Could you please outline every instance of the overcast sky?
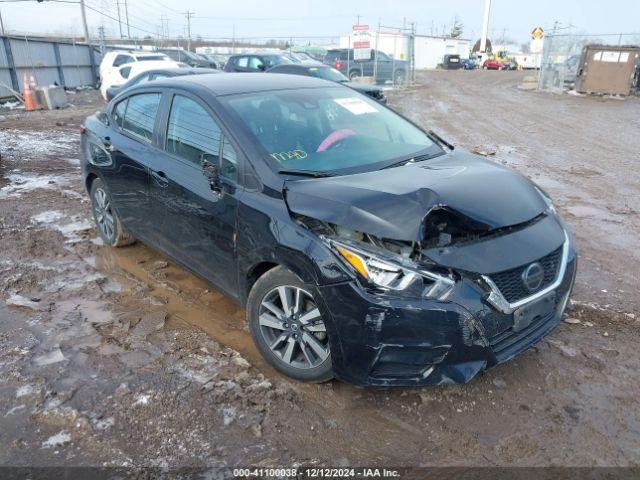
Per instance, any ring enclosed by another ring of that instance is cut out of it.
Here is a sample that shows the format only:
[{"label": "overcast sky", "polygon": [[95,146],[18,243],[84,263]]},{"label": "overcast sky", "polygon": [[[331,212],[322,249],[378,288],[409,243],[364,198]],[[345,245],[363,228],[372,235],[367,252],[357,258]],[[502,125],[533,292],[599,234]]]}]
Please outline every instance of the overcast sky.
[{"label": "overcast sky", "polygon": [[[375,26],[379,21],[388,26],[401,26],[405,17],[407,22],[416,22],[419,34],[441,33],[443,28],[448,31],[456,15],[464,26],[463,38],[477,39],[481,31],[484,0],[371,0],[360,2],[344,0],[214,0],[127,0],[132,36],[142,37],[149,33],[157,33],[163,15],[168,21],[171,36],[184,35],[186,30],[186,17],[180,13],[188,9],[195,13],[192,22],[192,36],[215,37],[231,37],[235,28],[236,37],[269,37],[338,36],[349,32],[357,17],[361,16],[360,22]],[[498,41],[504,36],[520,43],[528,40],[529,31],[540,25],[547,31],[551,30],[556,19],[562,27],[572,26],[572,33],[635,33],[640,31],[640,0],[493,0],[489,32]],[[79,6],[63,3],[37,2],[4,3],[0,0],[0,9],[6,30],[24,32],[81,34]],[[108,36],[119,35],[118,23],[92,10],[87,10],[90,33],[94,34],[99,26],[103,24]],[[88,7],[117,19],[116,0],[85,0]],[[124,0],[120,0],[122,18],[124,19]]]}]

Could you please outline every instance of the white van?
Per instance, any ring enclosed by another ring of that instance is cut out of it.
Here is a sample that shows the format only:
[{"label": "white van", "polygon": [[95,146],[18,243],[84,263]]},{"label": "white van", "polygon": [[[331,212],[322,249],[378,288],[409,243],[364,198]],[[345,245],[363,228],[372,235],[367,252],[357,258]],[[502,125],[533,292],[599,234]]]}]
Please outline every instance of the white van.
[{"label": "white van", "polygon": [[120,67],[134,62],[153,61],[165,61],[174,63],[169,68],[178,66],[165,55],[161,53],[146,51],[124,51],[110,51],[106,52],[100,64],[99,70],[100,80],[100,88],[103,98],[106,98],[106,91],[110,86],[119,85],[125,82],[127,79],[122,77]]}]

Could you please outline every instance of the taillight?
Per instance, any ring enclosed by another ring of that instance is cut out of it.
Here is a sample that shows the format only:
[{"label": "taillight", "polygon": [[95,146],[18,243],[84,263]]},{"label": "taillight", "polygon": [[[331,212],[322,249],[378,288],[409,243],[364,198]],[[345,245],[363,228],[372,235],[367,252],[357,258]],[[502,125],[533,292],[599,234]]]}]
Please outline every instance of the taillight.
[{"label": "taillight", "polygon": [[86,132],[86,127],[83,125],[81,125],[80,128],[80,133],[83,134]]},{"label": "taillight", "polygon": [[341,66],[342,68],[343,62],[341,61],[337,60],[333,62],[332,65],[335,69],[340,70]]}]

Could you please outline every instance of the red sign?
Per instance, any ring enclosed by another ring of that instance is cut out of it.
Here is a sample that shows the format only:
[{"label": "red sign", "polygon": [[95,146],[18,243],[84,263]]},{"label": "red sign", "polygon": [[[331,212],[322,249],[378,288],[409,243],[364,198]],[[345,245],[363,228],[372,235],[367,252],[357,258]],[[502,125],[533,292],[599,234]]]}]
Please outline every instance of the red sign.
[{"label": "red sign", "polygon": [[369,26],[367,25],[353,25],[353,26],[352,30],[355,31],[365,30],[369,30]]},{"label": "red sign", "polygon": [[354,41],[353,47],[356,49],[366,49],[370,48],[370,42],[368,41],[356,41],[355,43]]}]

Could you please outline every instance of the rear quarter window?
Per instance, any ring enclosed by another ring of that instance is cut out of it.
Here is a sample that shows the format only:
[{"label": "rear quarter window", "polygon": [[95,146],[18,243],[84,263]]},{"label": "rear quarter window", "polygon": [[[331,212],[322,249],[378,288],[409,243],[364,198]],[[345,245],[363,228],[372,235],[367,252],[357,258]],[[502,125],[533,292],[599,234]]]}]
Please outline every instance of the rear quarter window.
[{"label": "rear quarter window", "polygon": [[124,99],[117,104],[113,109],[112,118],[115,124],[122,128],[125,113],[128,99]]}]

